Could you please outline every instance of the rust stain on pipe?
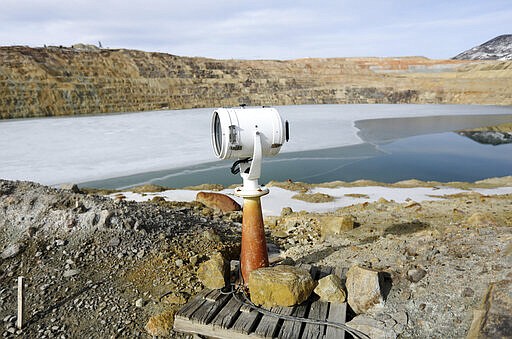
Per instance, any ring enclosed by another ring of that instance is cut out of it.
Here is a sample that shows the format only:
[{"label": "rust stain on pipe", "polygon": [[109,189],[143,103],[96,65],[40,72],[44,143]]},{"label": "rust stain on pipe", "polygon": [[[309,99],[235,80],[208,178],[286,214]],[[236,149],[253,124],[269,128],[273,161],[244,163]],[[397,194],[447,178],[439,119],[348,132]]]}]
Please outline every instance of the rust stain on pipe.
[{"label": "rust stain on pipe", "polygon": [[260,197],[244,197],[243,211],[242,232],[241,254],[240,261],[243,280],[247,285],[250,272],[258,268],[269,266],[268,256],[264,228]]}]

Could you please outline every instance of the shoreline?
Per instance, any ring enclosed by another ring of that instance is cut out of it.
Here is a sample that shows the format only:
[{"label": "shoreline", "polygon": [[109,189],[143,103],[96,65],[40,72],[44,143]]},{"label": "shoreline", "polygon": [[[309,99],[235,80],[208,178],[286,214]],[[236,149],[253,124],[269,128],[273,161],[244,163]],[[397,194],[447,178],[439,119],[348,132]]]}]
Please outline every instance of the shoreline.
[{"label": "shoreline", "polygon": [[[280,215],[283,208],[290,208],[294,211],[304,211],[310,213],[329,213],[344,207],[365,203],[373,203],[382,199],[399,203],[443,200],[454,196],[477,195],[485,196],[490,195],[512,195],[512,176],[498,178],[491,178],[474,182],[452,182],[444,183],[431,181],[407,180],[389,184],[366,180],[360,180],[353,182],[344,182],[340,181],[318,184],[310,184],[299,182],[271,182],[266,185],[270,190],[270,194],[262,198],[262,209],[265,217]],[[106,192],[112,198],[140,202],[162,199],[172,202],[193,202],[197,193],[200,191],[224,193],[242,205],[242,199],[233,195],[235,185],[226,188],[220,185],[212,185],[206,184],[180,189],[170,189],[155,185],[150,185],[135,187],[131,190],[122,190],[114,192]],[[322,196],[323,200],[315,197]],[[302,197],[296,196],[302,193]]]}]

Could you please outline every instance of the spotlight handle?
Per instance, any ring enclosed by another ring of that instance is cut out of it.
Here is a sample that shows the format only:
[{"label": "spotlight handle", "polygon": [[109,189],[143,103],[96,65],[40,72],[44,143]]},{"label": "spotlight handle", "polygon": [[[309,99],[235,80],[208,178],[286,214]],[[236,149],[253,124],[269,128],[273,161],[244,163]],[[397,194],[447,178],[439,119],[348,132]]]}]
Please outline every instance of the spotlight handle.
[{"label": "spotlight handle", "polygon": [[244,197],[254,197],[263,195],[268,194],[268,189],[260,187],[258,181],[261,175],[262,153],[261,137],[260,132],[256,130],[254,136],[254,143],[252,160],[249,162],[240,163],[240,174],[243,180],[243,186],[236,189],[235,192],[236,195]]}]

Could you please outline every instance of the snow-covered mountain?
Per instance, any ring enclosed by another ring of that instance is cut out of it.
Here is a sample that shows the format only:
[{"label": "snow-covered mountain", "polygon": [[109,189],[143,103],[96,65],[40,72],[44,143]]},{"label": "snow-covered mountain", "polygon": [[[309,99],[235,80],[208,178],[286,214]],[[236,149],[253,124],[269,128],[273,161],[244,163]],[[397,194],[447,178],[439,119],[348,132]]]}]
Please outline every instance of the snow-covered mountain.
[{"label": "snow-covered mountain", "polygon": [[466,60],[512,60],[512,34],[507,34],[505,35],[501,35],[490,40],[476,47],[470,49],[461,53],[451,59]]}]

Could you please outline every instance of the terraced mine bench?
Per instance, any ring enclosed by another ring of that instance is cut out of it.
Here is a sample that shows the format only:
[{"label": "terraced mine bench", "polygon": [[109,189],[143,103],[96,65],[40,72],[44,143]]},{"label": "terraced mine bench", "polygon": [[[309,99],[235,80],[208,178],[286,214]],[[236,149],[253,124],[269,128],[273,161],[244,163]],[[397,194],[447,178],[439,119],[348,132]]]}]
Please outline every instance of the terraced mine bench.
[{"label": "terraced mine bench", "polygon": [[[334,338],[345,338],[345,330],[341,328],[324,324],[317,324],[309,323],[308,320],[319,320],[344,325],[346,320],[347,303],[331,303],[320,301],[318,297],[314,294],[302,304],[292,307],[254,308],[245,302],[241,293],[236,294],[232,293],[226,294],[218,290],[205,289],[182,308],[178,312],[175,317],[174,327],[175,331],[202,335],[217,338]],[[302,265],[301,267],[309,269],[313,278],[318,280],[334,271],[330,268],[322,268]],[[346,271],[337,270],[333,272],[343,278]],[[278,316],[297,316],[297,320],[284,319]]]}]

